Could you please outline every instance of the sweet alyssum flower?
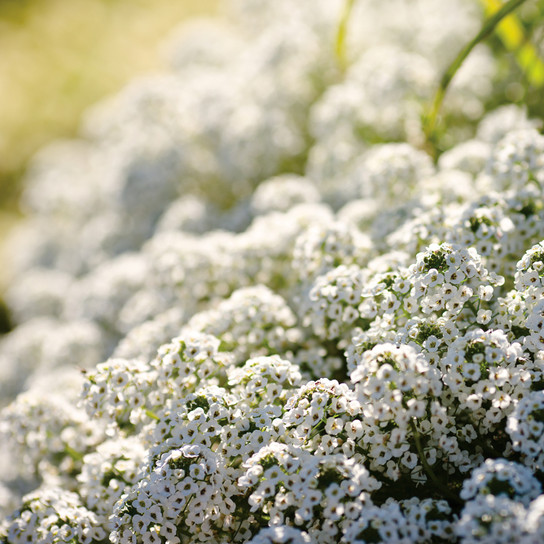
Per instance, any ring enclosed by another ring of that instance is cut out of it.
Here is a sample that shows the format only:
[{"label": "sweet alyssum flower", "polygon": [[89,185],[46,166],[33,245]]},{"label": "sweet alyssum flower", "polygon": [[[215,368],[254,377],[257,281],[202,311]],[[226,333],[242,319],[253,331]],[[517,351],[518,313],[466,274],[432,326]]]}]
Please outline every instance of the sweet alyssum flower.
[{"label": "sweet alyssum flower", "polygon": [[327,0],[231,0],[228,18],[184,29],[170,45],[170,71],[138,80],[88,114],[79,139],[43,150],[30,167],[22,202],[30,214],[13,238],[16,279],[6,296],[17,326],[0,341],[0,429],[7,451],[0,447],[0,542],[4,544],[164,544],[451,543],[541,542],[544,534],[543,463],[544,279],[544,147],[538,121],[513,104],[486,111],[487,104],[502,103],[504,53],[481,45],[456,74],[442,112],[447,129],[436,135],[437,161],[425,151],[422,120],[434,88],[453,55],[482,22],[471,0],[356,2],[335,52],[344,2]]}]

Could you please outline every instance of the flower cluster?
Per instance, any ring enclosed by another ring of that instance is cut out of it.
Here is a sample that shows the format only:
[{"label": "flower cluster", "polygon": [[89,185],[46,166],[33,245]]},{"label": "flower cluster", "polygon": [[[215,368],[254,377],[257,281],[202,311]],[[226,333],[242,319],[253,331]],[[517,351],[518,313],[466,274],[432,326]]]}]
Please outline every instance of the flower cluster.
[{"label": "flower cluster", "polygon": [[3,542],[11,542],[19,544],[26,542],[35,542],[41,544],[90,544],[107,542],[107,533],[99,524],[95,514],[83,506],[78,495],[57,487],[48,486],[39,489],[26,496],[20,508],[0,525],[0,537]]},{"label": "flower cluster", "polygon": [[469,409],[468,419],[478,425],[482,434],[503,421],[517,401],[521,400],[529,391],[533,381],[540,381],[540,371],[531,372],[534,368],[530,359],[525,356],[518,342],[510,344],[502,330],[492,330],[484,331],[475,329],[456,339],[451,345],[441,362],[444,383],[450,395],[460,400],[462,405]]},{"label": "flower cluster", "polygon": [[217,528],[216,521],[224,522],[223,518],[234,511],[235,504],[229,497],[229,491],[225,484],[218,456],[206,447],[197,445],[187,445],[174,449],[161,456],[151,471],[126,493],[121,498],[114,507],[113,530],[109,539],[115,544],[132,543],[135,538],[139,542],[161,542],[165,539],[171,542],[180,542],[180,536],[183,540],[212,536]]},{"label": "flower cluster", "polygon": [[523,454],[524,458],[524,463],[537,471],[542,472],[544,467],[544,410],[544,392],[540,391],[533,391],[521,398],[508,418],[506,429],[512,441],[512,445],[513,449]]},{"label": "flower cluster", "polygon": [[[75,479],[81,470],[83,457],[103,441],[105,437],[104,428],[88,418],[84,411],[75,407],[78,391],[81,386],[81,380],[69,373],[65,375],[57,373],[37,381],[27,392],[20,394],[14,402],[2,410],[0,418],[0,432],[6,442],[10,444],[13,457],[10,463],[11,479],[15,475],[32,484],[43,481],[49,483],[61,483],[71,490],[77,486]],[[51,393],[52,386],[63,388],[63,393]]]},{"label": "flower cluster", "polygon": [[380,483],[372,477],[366,468],[343,454],[322,455],[316,456],[302,449],[273,442],[248,459],[245,465],[246,471],[238,482],[241,489],[250,491],[248,502],[252,514],[257,522],[264,516],[269,517],[271,526],[286,525],[304,526],[314,542],[326,542],[341,535],[342,527],[351,520],[357,518],[364,509],[369,493],[380,488]]},{"label": "flower cluster", "polygon": [[16,277],[6,296],[17,325],[0,343],[0,543],[126,544],[322,544],[543,542],[544,530],[544,142],[537,121],[521,108],[509,104],[487,112],[488,104],[501,104],[502,54],[482,45],[470,55],[453,82],[441,113],[450,130],[436,132],[437,158],[428,154],[422,122],[426,106],[452,55],[481,24],[481,14],[472,0],[355,2],[343,28],[343,0],[231,0],[228,18],[184,28],[169,45],[170,71],[137,81],[88,114],[79,139],[42,150],[30,167],[22,203],[29,215],[13,240]]},{"label": "flower cluster", "polygon": [[296,321],[294,313],[282,298],[263,285],[236,290],[230,297],[213,308],[194,315],[186,326],[186,330],[201,331],[221,339],[221,349],[233,353],[237,362],[242,363],[249,358],[261,355],[270,355],[288,351],[296,346],[300,340],[301,334],[295,327]]},{"label": "flower cluster", "polygon": [[438,370],[429,364],[425,357],[410,346],[398,346],[391,344],[379,344],[371,350],[364,352],[351,376],[362,409],[359,421],[354,421],[350,427],[355,433],[358,448],[363,450],[373,470],[385,472],[389,479],[398,480],[402,473],[408,473],[414,481],[425,481],[427,477],[423,470],[422,462],[427,466],[433,466],[440,456],[459,465],[463,456],[451,439],[452,424],[440,399],[442,384]]},{"label": "flower cluster", "polygon": [[397,501],[389,499],[382,505],[367,504],[357,519],[349,524],[341,540],[342,544],[354,543],[361,544],[396,542],[454,542],[453,518],[451,514],[451,509],[446,501],[427,499],[420,500],[415,497],[407,500]]}]

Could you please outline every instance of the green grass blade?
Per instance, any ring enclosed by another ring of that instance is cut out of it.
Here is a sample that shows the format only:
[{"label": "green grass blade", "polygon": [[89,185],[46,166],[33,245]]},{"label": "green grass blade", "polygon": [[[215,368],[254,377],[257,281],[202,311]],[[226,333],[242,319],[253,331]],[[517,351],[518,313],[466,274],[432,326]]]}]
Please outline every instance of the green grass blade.
[{"label": "green grass blade", "polygon": [[337,31],[335,43],[335,51],[338,62],[343,73],[346,69],[348,65],[346,51],[346,39],[348,22],[355,2],[355,0],[346,0]]},{"label": "green grass blade", "polygon": [[478,44],[488,37],[502,20],[527,0],[509,0],[497,11],[485,21],[481,29],[477,34],[460,52],[444,73],[441,79],[439,87],[436,92],[429,114],[425,119],[424,130],[426,136],[427,142],[431,142],[439,112],[448,88],[453,78],[467,57],[474,48]]}]

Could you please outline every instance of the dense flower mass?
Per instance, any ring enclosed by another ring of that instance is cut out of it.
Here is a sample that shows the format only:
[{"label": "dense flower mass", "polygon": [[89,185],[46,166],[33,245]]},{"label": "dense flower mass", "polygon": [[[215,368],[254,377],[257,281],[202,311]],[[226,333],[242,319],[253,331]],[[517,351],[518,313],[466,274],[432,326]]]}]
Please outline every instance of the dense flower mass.
[{"label": "dense flower mass", "polygon": [[457,73],[441,112],[446,130],[434,134],[435,157],[431,155],[422,122],[444,70],[484,19],[474,0],[360,0],[352,5],[344,41],[336,39],[345,8],[344,0],[232,0],[227,17],[183,28],[169,43],[171,71],[138,80],[87,114],[78,140],[50,146],[36,157],[28,173],[23,200],[28,216],[12,240],[16,276],[6,296],[17,326],[0,340],[0,543],[5,544],[204,544],[542,543],[544,534],[544,137],[522,107],[505,103],[500,91],[505,85],[501,53],[480,44]]}]

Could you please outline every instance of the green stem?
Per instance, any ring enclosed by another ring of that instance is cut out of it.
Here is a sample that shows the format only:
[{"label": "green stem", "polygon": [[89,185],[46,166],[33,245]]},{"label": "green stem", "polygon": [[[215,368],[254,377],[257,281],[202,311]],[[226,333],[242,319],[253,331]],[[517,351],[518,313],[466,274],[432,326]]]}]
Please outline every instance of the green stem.
[{"label": "green stem", "polygon": [[435,94],[430,113],[426,118],[424,131],[428,142],[430,142],[435,129],[437,117],[447,90],[454,76],[474,47],[492,33],[499,22],[527,0],[509,0],[494,14],[485,21],[481,29],[478,33],[460,52],[442,76],[439,87]]},{"label": "green stem", "polygon": [[428,477],[435,485],[439,491],[453,502],[460,505],[460,499],[453,493],[449,489],[446,484],[437,477],[432,468],[427,461],[422,446],[419,433],[413,420],[410,423],[418,455],[422,464],[424,470]]},{"label": "green stem", "polygon": [[347,27],[352,10],[356,0],[346,0],[337,31],[335,43],[335,53],[342,72],[346,70],[348,64],[346,56],[346,43]]},{"label": "green stem", "polygon": [[475,306],[473,301],[469,300],[466,303],[467,308],[472,312],[474,316],[477,316],[478,312],[477,308]]},{"label": "green stem", "polygon": [[240,530],[244,520],[242,519],[241,519],[235,532],[233,536],[232,537],[232,542],[234,542],[236,537]]}]

